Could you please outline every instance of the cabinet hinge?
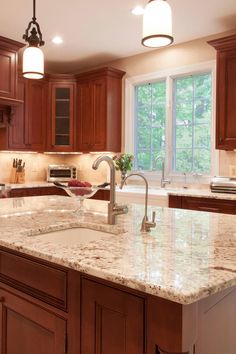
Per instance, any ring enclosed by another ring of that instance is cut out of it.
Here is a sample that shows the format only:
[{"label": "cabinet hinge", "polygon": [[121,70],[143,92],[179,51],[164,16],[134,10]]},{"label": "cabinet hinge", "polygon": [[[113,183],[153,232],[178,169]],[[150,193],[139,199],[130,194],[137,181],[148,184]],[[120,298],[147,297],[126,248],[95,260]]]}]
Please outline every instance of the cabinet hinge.
[{"label": "cabinet hinge", "polygon": [[65,334],[64,349],[64,354],[67,354],[68,348],[68,336],[66,332]]}]

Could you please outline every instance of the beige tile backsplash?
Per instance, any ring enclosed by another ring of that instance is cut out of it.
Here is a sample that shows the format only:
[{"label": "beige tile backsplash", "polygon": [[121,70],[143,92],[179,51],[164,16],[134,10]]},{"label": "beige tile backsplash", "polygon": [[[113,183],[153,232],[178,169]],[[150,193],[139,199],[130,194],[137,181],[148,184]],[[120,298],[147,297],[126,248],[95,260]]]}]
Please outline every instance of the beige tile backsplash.
[{"label": "beige tile backsplash", "polygon": [[25,163],[25,172],[26,170],[25,182],[33,182],[46,181],[46,177],[47,169],[48,165],[53,164],[71,164],[75,165],[78,169],[78,179],[90,181],[95,184],[103,183],[109,179],[109,175],[106,163],[102,162],[97,171],[92,169],[92,163],[99,155],[92,154],[74,155],[51,155],[36,153],[28,153],[0,152],[0,183],[9,183],[9,179],[12,165],[14,158],[22,159]]},{"label": "beige tile backsplash", "polygon": [[[26,182],[33,182],[46,181],[46,172],[49,164],[72,164],[76,166],[78,170],[78,179],[85,180],[92,182],[94,184],[99,184],[109,180],[109,169],[106,163],[102,162],[97,171],[92,169],[92,163],[100,154],[65,155],[51,155],[36,153],[28,153],[0,152],[0,183],[9,183],[10,172],[14,158],[22,159],[26,164]],[[236,152],[232,152],[220,151],[219,175],[225,176],[229,176],[232,169],[236,164]]]}]

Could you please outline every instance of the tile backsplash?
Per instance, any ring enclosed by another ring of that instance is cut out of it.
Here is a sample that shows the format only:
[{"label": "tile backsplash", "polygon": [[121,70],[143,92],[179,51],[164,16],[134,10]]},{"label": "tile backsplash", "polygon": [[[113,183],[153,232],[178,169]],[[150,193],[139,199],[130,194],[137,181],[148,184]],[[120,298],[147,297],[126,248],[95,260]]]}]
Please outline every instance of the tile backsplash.
[{"label": "tile backsplash", "polygon": [[109,175],[107,165],[106,163],[102,163],[96,171],[92,169],[92,163],[100,154],[67,155],[34,153],[4,152],[0,152],[0,183],[9,183],[10,173],[14,158],[22,159],[25,163],[25,169],[26,173],[25,178],[25,182],[33,182],[46,181],[47,172],[47,168],[49,164],[71,164],[76,166],[78,170],[78,179],[90,181],[95,184],[103,183],[109,179]]},{"label": "tile backsplash", "polygon": [[[14,158],[22,159],[25,162],[26,174],[25,182],[37,182],[46,181],[47,168],[49,164],[64,164],[75,165],[78,170],[78,179],[85,180],[92,182],[94,184],[99,184],[109,180],[109,169],[107,164],[104,161],[95,172],[92,168],[93,161],[102,154],[98,154],[67,155],[53,154],[30,153],[0,152],[0,183],[9,183],[10,174],[13,161]],[[230,172],[236,169],[236,152],[219,151],[219,175],[224,176],[230,176]]]}]

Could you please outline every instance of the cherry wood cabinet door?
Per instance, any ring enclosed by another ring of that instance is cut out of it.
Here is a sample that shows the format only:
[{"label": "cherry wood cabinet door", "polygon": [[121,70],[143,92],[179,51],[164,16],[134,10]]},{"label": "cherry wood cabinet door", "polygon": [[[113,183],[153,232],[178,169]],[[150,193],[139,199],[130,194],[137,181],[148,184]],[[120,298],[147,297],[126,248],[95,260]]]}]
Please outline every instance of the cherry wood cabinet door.
[{"label": "cherry wood cabinet door", "polygon": [[92,150],[91,138],[92,128],[93,124],[92,117],[91,101],[90,86],[89,81],[84,83],[78,84],[77,89],[77,104],[78,120],[77,143],[78,147],[78,151],[88,152]]},{"label": "cherry wood cabinet door", "polygon": [[85,152],[89,152],[110,151],[117,152],[121,151],[121,104],[122,100],[121,96],[122,88],[122,77],[126,74],[122,71],[112,68],[104,68],[77,75],[78,83],[78,97],[77,101],[78,113],[78,120],[77,143],[78,151]]},{"label": "cherry wood cabinet door", "polygon": [[[26,109],[25,104],[26,103],[23,103],[16,107],[15,112],[13,119],[12,124],[8,129],[8,149],[11,150],[22,150],[26,149],[25,140],[25,119]],[[19,99],[24,101],[25,102],[26,94],[26,83],[25,79],[19,77],[18,82],[18,97]]]},{"label": "cherry wood cabinet door", "polygon": [[81,324],[81,353],[86,354],[145,354],[144,343],[144,300],[136,296],[83,278],[82,283]]},{"label": "cherry wood cabinet door", "polygon": [[91,89],[91,101],[92,115],[91,138],[91,143],[93,151],[106,151],[106,132],[107,126],[106,121],[107,117],[106,106],[106,81],[103,77],[103,79],[97,79],[92,81],[90,91]]},{"label": "cherry wood cabinet door", "polygon": [[65,354],[66,350],[66,321],[52,313],[47,311],[39,306],[4,290],[0,289],[0,354]]},{"label": "cherry wood cabinet door", "polygon": [[50,92],[49,115],[51,124],[49,131],[50,133],[48,139],[48,150],[53,151],[72,152],[75,148],[75,113],[76,83],[70,83],[69,78],[68,81],[62,82],[56,82],[50,83]]},{"label": "cherry wood cabinet door", "polygon": [[235,118],[236,114],[236,99],[235,101],[236,93],[236,35],[234,35],[207,42],[217,50],[217,70],[216,115],[216,149],[231,150],[236,149],[236,122]]},{"label": "cherry wood cabinet door", "polygon": [[46,80],[29,80],[28,78],[27,82],[26,101],[25,100],[26,114],[25,131],[26,139],[25,143],[27,148],[32,151],[45,151],[46,143],[46,133],[47,111],[47,102],[48,88],[48,84]]}]

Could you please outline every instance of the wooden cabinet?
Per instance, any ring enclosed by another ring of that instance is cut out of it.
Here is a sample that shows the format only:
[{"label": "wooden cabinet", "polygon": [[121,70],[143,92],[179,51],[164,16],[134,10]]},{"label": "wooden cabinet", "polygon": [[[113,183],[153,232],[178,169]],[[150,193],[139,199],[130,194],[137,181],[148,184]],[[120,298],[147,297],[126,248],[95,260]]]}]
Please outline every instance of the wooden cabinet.
[{"label": "wooden cabinet", "polygon": [[[25,150],[26,148],[26,138],[25,134],[26,116],[26,106],[24,103],[16,107],[14,116],[12,120],[12,124],[8,127],[8,142],[7,146],[9,150]],[[18,98],[24,102],[25,102],[26,98],[26,80],[22,78],[18,78]]]},{"label": "wooden cabinet", "polygon": [[111,68],[104,68],[102,69],[77,75],[78,82],[77,89],[78,126],[77,131],[77,150],[83,152],[108,151],[121,152],[121,106],[122,78],[125,73],[119,70]]},{"label": "wooden cabinet", "polygon": [[45,151],[46,145],[46,139],[47,107],[48,85],[47,80],[31,80],[27,79],[26,108],[26,122],[25,126],[26,146],[29,150],[34,151]]},{"label": "wooden cabinet", "polygon": [[98,283],[87,279],[82,279],[81,318],[81,352],[88,354],[123,354],[127,353],[144,354],[144,300],[138,297]]},{"label": "wooden cabinet", "polygon": [[25,102],[17,107],[16,107],[14,116],[12,120],[12,124],[8,128],[8,150],[19,150],[38,151],[40,152],[45,151],[46,146],[47,112],[47,103],[48,87],[47,80],[31,80],[22,78],[19,78],[18,91],[18,97]]},{"label": "wooden cabinet", "polygon": [[48,151],[57,151],[70,152],[75,150],[75,132],[76,128],[75,115],[76,82],[73,75],[55,75],[50,77],[50,82],[49,87],[50,91],[49,100],[49,122],[50,122],[48,138]]},{"label": "wooden cabinet", "polygon": [[198,197],[176,196],[171,196],[170,194],[169,199],[169,207],[173,208],[177,208],[193,210],[212,212],[228,214],[236,214],[236,201],[232,200],[222,199],[208,198]]},{"label": "wooden cabinet", "polygon": [[0,104],[4,104],[5,101],[7,105],[12,103],[17,97],[17,81],[18,59],[18,53],[17,53],[20,48],[24,46],[24,44],[15,41],[4,37],[0,36]]},{"label": "wooden cabinet", "polygon": [[232,150],[236,149],[236,122],[235,118],[236,114],[236,99],[235,101],[236,93],[236,35],[226,37],[207,42],[217,50],[217,82],[216,105],[216,148],[224,150]]},{"label": "wooden cabinet", "polygon": [[66,321],[63,319],[33,303],[0,288],[0,350],[1,354],[33,354],[65,354],[66,342]]},{"label": "wooden cabinet", "polygon": [[[15,188],[10,191],[10,196],[11,198],[35,196],[50,195],[55,195],[68,196],[68,195],[63,189],[55,187],[56,186],[50,186],[48,187],[37,187],[25,188],[23,187],[19,188]],[[97,191],[95,195],[91,197],[91,199],[104,200],[108,201],[110,198],[110,190],[104,190],[102,189]]]}]

